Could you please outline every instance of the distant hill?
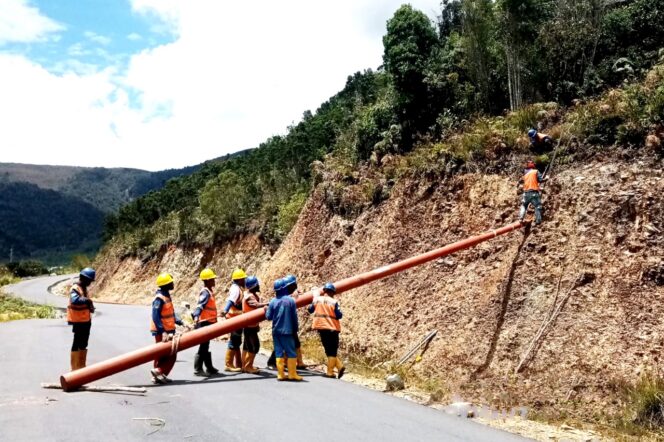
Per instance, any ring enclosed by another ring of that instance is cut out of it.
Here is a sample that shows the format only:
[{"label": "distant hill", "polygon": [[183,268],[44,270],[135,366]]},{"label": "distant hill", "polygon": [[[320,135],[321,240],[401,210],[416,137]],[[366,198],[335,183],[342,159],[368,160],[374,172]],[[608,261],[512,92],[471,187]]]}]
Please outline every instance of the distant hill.
[{"label": "distant hill", "polygon": [[83,200],[25,182],[19,183],[0,181],[0,253],[1,261],[6,261],[12,248],[13,256],[19,259],[31,257],[41,258],[65,255],[70,251],[85,252],[93,252],[99,245],[99,238],[105,215],[102,211]]},{"label": "distant hill", "polygon": [[101,236],[105,218],[126,204],[145,194],[161,188],[171,179],[192,174],[202,168],[205,164],[218,163],[246,154],[247,150],[217,158],[195,166],[153,172],[128,168],[90,168],[70,166],[56,166],[10,163],[0,163],[0,263],[8,261],[12,250],[14,259],[36,258],[53,264],[66,263],[73,253],[95,253],[101,243]]},{"label": "distant hill", "polygon": [[66,166],[54,166],[8,163],[0,163],[0,181],[19,183],[24,182],[33,184],[43,189],[54,190],[66,195],[79,198],[91,204],[103,212],[108,213],[114,212],[121,206],[150,191],[160,188],[171,178],[192,173],[201,166],[193,166],[180,169],[172,169],[156,172],[125,168],[89,168]]}]

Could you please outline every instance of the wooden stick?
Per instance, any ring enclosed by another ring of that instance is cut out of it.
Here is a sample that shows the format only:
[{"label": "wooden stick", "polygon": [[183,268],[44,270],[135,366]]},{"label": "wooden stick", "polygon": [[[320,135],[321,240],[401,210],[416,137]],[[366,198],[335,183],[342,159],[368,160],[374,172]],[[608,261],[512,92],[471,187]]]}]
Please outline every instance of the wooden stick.
[{"label": "wooden stick", "polygon": [[[120,392],[145,393],[147,392],[147,389],[143,387],[134,387],[112,386],[97,386],[92,385],[88,386],[83,386],[78,388],[79,391],[107,392],[119,391]],[[51,383],[41,383],[41,387],[47,389],[62,389],[61,384]]]}]

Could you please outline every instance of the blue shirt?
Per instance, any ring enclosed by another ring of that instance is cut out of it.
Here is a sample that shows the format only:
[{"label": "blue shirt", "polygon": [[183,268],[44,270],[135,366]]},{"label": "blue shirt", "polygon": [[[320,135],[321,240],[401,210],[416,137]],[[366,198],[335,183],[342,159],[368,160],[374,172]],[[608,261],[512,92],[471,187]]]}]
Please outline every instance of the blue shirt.
[{"label": "blue shirt", "polygon": [[271,320],[273,334],[282,335],[291,335],[297,332],[298,328],[298,320],[296,303],[294,299],[286,294],[282,294],[270,301],[266,314],[266,319]]},{"label": "blue shirt", "polygon": [[86,297],[87,291],[88,290],[81,285],[79,284],[77,285],[83,290],[83,294],[79,294],[75,289],[74,291],[73,285],[70,293],[71,303],[74,304],[79,305],[88,304],[90,303],[90,299]]}]

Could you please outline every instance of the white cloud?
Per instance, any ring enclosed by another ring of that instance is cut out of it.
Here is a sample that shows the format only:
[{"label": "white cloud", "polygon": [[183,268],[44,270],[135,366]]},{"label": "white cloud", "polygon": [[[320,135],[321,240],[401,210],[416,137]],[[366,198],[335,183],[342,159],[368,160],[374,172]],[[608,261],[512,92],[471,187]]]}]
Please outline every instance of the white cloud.
[{"label": "white cloud", "polygon": [[[382,63],[382,37],[385,22],[399,6],[400,1],[342,0],[324,5],[309,0],[236,2],[133,0],[134,10],[162,23],[175,38],[173,42],[148,49],[132,56],[126,69],[91,70],[89,65],[63,64],[58,74],[50,73],[21,57],[0,56],[0,69],[5,80],[0,90],[0,147],[0,161],[9,161],[106,166],[131,166],[155,170],[194,164],[231,152],[257,145],[272,135],[284,133],[289,124],[299,121],[304,110],[314,110],[324,101],[343,87],[348,75],[366,68],[375,68]],[[411,3],[425,11],[435,10],[440,0],[419,0]]]},{"label": "white cloud", "polygon": [[2,0],[0,3],[0,46],[9,43],[26,43],[43,41],[53,34],[60,31],[64,30],[64,26],[47,17],[42,15],[36,7],[30,6],[27,0]]},{"label": "white cloud", "polygon": [[136,33],[131,33],[127,35],[127,39],[131,41],[138,41],[142,40],[143,37],[140,34]]},{"label": "white cloud", "polygon": [[89,40],[95,43],[100,44],[105,46],[110,44],[112,42],[111,38],[97,34],[91,31],[86,31],[85,33],[84,31],[84,36]]}]

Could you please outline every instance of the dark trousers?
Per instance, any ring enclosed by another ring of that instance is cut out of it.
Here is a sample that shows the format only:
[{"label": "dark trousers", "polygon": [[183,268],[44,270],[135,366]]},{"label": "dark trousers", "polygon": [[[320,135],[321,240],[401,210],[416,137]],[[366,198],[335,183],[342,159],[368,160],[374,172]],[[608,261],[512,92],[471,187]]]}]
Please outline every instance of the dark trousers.
[{"label": "dark trousers", "polygon": [[[200,344],[198,350],[197,354],[201,357],[202,357],[206,356],[209,350],[209,345],[210,341],[207,341]],[[200,322],[196,324],[195,329],[197,329],[210,325],[210,323],[206,322]]]},{"label": "dark trousers", "polygon": [[[177,359],[177,353],[172,355],[164,356],[158,359],[155,359],[154,363],[154,367],[160,370],[163,375],[166,376],[170,373]],[[156,344],[162,342],[162,333],[154,336]]]},{"label": "dark trousers", "polygon": [[339,344],[339,332],[335,330],[318,330],[321,341],[325,351],[326,357],[337,357],[338,350]]},{"label": "dark trousers", "polygon": [[71,351],[87,350],[88,344],[91,326],[91,322],[83,322],[81,323],[72,323],[72,331],[74,335]]},{"label": "dark trousers", "polygon": [[243,350],[250,353],[257,354],[260,348],[260,341],[258,335],[259,327],[248,327],[244,329],[244,339]]},{"label": "dark trousers", "polygon": [[230,335],[230,339],[228,343],[228,349],[235,350],[240,350],[242,347],[242,341],[243,329],[238,329],[240,330],[233,331]]}]

